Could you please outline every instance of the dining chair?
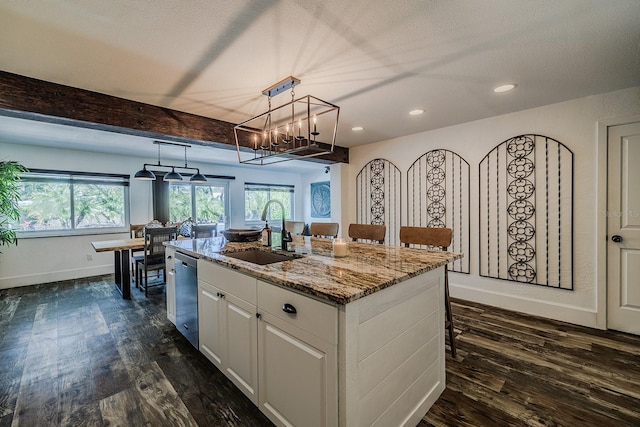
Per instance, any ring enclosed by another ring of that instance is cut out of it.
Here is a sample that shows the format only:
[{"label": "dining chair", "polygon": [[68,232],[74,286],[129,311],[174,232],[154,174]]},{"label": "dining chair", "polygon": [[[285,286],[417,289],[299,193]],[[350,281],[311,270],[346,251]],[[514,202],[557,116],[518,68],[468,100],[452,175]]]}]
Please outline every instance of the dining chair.
[{"label": "dining chair", "polygon": [[350,238],[354,241],[363,241],[367,242],[370,241],[375,241],[381,244],[385,244],[384,243],[386,232],[386,225],[360,224],[353,223],[349,225],[348,234]]},{"label": "dining chair", "polygon": [[[143,238],[145,233],[145,228],[162,227],[162,223],[158,219],[154,219],[149,222],[145,224],[130,224],[130,238]],[[130,250],[130,261],[132,269],[132,277],[136,278],[138,269],[138,263],[144,261],[144,250]],[[138,281],[134,279],[134,283],[136,283],[136,288],[138,285]]]},{"label": "dining chair", "polygon": [[[177,227],[173,226],[169,227],[145,227],[144,246],[144,257],[142,261],[137,263],[136,287],[144,288],[145,296],[148,296],[148,271],[163,271],[163,282],[153,286],[164,284],[166,280],[165,247],[164,244],[165,242],[177,239]],[[144,274],[144,282],[142,279],[142,274]]]},{"label": "dining chair", "polygon": [[285,229],[293,235],[302,235],[304,230],[305,225],[305,221],[285,221]]},{"label": "dining chair", "polygon": [[[129,250],[130,267],[130,271],[133,277],[135,277],[136,270],[136,264],[138,260],[143,258],[143,250]],[[145,224],[130,224],[130,238],[142,238]]]},{"label": "dining chair", "polygon": [[199,224],[191,226],[191,233],[190,237],[193,239],[200,238],[214,237],[218,235],[217,228],[217,223],[212,224]]},{"label": "dining chair", "polygon": [[[400,226],[400,240],[407,248],[411,245],[427,246],[445,251],[451,243],[452,237],[452,229],[448,228],[418,227]],[[445,310],[445,327],[448,331],[451,355],[454,359],[456,356],[456,351],[453,319],[451,309],[448,280],[448,266],[444,265],[444,272]]]},{"label": "dining chair", "polygon": [[339,225],[338,223],[324,222],[312,222],[310,225],[310,229],[309,231],[312,236],[317,237],[331,237],[335,238],[338,234]]}]

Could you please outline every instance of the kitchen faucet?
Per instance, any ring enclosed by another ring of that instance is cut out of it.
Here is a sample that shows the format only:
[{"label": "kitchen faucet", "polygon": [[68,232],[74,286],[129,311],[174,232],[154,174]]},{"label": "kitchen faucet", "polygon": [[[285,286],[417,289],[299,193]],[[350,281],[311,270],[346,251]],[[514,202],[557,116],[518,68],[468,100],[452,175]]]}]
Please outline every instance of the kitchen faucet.
[{"label": "kitchen faucet", "polygon": [[286,217],[285,210],[283,204],[279,201],[275,199],[270,199],[265,205],[263,209],[261,217],[262,221],[266,221],[267,212],[269,205],[273,203],[277,203],[281,207],[282,215],[281,238],[281,250],[285,251],[289,250],[287,246],[288,242],[292,242],[292,238],[290,232],[287,232],[285,228],[285,215]]}]

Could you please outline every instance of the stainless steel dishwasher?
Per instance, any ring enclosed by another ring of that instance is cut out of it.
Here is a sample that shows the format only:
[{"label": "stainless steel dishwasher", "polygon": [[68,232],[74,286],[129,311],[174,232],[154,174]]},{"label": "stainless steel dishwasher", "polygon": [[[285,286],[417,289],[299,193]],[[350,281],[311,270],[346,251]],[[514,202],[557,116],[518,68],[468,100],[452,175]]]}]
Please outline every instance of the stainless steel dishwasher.
[{"label": "stainless steel dishwasher", "polygon": [[198,296],[197,273],[197,259],[188,255],[176,251],[175,260],[176,326],[181,333],[187,338],[196,349],[199,349],[198,332]]}]

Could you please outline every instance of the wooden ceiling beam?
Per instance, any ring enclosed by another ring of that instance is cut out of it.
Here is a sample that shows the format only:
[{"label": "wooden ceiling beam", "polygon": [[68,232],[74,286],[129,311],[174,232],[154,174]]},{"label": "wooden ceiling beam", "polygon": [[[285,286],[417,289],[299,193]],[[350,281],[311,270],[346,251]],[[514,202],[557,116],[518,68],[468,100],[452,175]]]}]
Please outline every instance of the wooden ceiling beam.
[{"label": "wooden ceiling beam", "polygon": [[[153,105],[19,75],[0,70],[0,114],[10,116],[132,135],[175,141],[226,149],[237,149],[233,131],[235,124]],[[348,163],[349,157],[348,148],[335,146],[333,153],[317,157],[299,159],[323,163]],[[247,141],[247,151],[251,146]]]}]

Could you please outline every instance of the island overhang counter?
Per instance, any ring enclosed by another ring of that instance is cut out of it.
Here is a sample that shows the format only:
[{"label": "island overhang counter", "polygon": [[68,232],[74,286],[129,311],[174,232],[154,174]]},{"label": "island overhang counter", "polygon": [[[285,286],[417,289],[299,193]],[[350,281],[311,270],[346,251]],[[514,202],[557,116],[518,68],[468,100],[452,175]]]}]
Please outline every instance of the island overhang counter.
[{"label": "island overhang counter", "polygon": [[[333,258],[331,240],[296,236],[288,248],[297,258],[266,265],[260,265],[227,256],[239,252],[265,248],[259,242],[243,243],[226,242],[223,238],[196,239],[171,242],[169,248],[198,258],[199,298],[200,350],[240,388],[276,425],[363,426],[416,425],[445,389],[444,287],[444,265],[463,256],[455,253],[373,244],[348,242],[348,257]],[[220,355],[218,342],[239,339],[238,328],[231,334],[232,316],[241,312],[246,320],[245,339],[256,343],[242,344],[253,354],[241,368],[230,349],[226,358]],[[233,295],[225,291],[232,282],[244,283]],[[222,323],[226,330],[222,332],[217,324],[211,333],[212,323]]]}]

